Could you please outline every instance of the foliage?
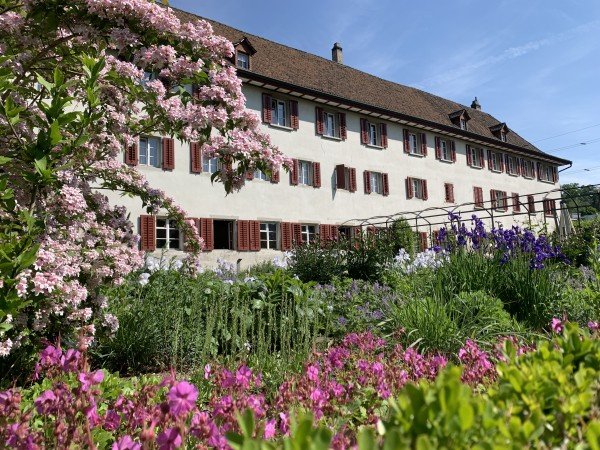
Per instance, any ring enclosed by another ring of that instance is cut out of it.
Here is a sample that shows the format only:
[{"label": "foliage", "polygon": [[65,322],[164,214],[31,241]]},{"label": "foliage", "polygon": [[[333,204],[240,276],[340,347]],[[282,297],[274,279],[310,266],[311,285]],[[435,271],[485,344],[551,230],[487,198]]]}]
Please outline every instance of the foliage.
[{"label": "foliage", "polygon": [[106,189],[137,197],[149,212],[166,214],[178,222],[193,253],[187,268],[195,269],[194,254],[200,250],[200,238],[185,214],[164,193],[152,188],[137,170],[122,163],[123,147],[129,148],[141,134],[153,133],[199,143],[205,155],[221,159],[224,168],[212,178],[222,181],[227,193],[242,187],[246,171],[260,168],[268,173],[290,163],[270,143],[267,135],[259,132],[259,118],[245,110],[241,84],[228,60],[233,53],[233,45],[225,39],[214,35],[209,24],[201,20],[182,23],[170,9],[146,0],[35,0],[29,1],[3,0],[0,15],[0,45],[2,49],[0,76],[0,206],[2,210],[0,225],[0,356],[5,356],[15,347],[38,343],[42,337],[80,339],[81,346],[89,344],[98,328],[113,331],[117,322],[108,314],[98,292],[103,285],[119,284],[126,275],[141,265],[142,258],[137,246],[138,237],[123,208],[111,206],[101,191]]},{"label": "foliage", "polygon": [[572,264],[577,267],[582,265],[586,266],[590,263],[591,253],[593,247],[592,243],[596,241],[600,242],[600,219],[595,219],[590,221],[574,221],[574,232],[565,239],[559,242],[562,251]]},{"label": "foliage", "polygon": [[344,264],[345,258],[344,253],[336,243],[332,241],[322,243],[318,238],[316,241],[296,246],[291,254],[289,261],[289,269],[304,282],[308,282],[313,281],[322,284],[326,284],[331,282],[335,278],[344,276],[347,269]]},{"label": "foliage", "polygon": [[578,213],[582,215],[590,215],[597,214],[600,210],[600,187],[592,185],[581,185],[577,183],[569,183],[562,185],[563,198],[570,213]]}]

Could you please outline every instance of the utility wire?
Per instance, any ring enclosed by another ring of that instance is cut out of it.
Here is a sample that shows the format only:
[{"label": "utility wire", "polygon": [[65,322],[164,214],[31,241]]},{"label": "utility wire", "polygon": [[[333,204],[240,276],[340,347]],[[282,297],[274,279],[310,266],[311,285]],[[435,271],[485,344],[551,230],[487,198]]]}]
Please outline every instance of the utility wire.
[{"label": "utility wire", "polygon": [[586,168],[573,171],[569,171],[569,169],[565,170],[564,172],[569,175],[571,174],[584,172],[588,172],[598,170],[600,170],[600,166],[595,166],[587,168]]},{"label": "utility wire", "polygon": [[563,133],[548,137],[532,141],[533,143],[538,142],[540,142],[563,136],[581,131],[600,126],[600,123],[592,125],[586,127],[575,130],[569,131]]},{"label": "utility wire", "polygon": [[548,153],[551,152],[559,152],[578,147],[588,145],[593,143],[600,142],[600,138],[596,138],[591,140],[568,145],[566,146],[558,147],[547,151]]}]

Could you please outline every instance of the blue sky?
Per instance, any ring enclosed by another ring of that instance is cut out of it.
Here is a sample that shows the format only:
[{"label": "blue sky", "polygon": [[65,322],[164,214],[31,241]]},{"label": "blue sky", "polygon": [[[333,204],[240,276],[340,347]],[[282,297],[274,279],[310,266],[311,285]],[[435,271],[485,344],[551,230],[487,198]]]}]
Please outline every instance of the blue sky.
[{"label": "blue sky", "polygon": [[170,0],[171,5],[299,49],[330,58],[332,44],[337,41],[342,44],[345,64],[395,82],[415,87],[469,105],[476,95],[484,109],[546,152],[572,160],[574,166],[561,174],[561,182],[600,183],[600,1],[596,0],[427,0],[416,2],[397,0],[334,0],[283,2],[265,1]]}]

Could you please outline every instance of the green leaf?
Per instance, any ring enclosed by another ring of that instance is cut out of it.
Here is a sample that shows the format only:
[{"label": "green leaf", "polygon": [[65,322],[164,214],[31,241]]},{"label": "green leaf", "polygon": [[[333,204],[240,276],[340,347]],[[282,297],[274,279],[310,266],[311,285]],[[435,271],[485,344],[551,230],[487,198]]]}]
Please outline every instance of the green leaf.
[{"label": "green leaf", "polygon": [[243,434],[245,437],[250,438],[252,437],[254,430],[254,417],[252,411],[249,409],[247,409],[241,414],[238,413],[238,424],[239,424]]},{"label": "green leaf", "polygon": [[474,413],[473,409],[471,405],[467,403],[462,403],[464,404],[460,405],[458,413],[459,413],[460,424],[461,430],[465,431],[469,429],[473,426],[474,420]]},{"label": "green leaf", "polygon": [[591,450],[600,450],[600,420],[594,420],[589,424],[585,435],[589,446]]},{"label": "green leaf", "polygon": [[364,428],[359,431],[357,439],[358,445],[359,450],[375,450],[376,446],[375,437],[373,429],[369,428]]},{"label": "green leaf", "polygon": [[60,124],[58,120],[53,122],[52,123],[50,127],[50,141],[52,146],[56,145],[62,141],[62,135],[60,129]]}]

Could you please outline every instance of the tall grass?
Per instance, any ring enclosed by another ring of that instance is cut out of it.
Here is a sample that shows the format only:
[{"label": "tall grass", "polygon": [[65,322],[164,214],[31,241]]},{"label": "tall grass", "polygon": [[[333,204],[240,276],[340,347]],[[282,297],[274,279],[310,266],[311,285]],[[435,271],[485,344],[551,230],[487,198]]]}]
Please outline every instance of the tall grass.
[{"label": "tall grass", "polygon": [[149,284],[143,287],[133,278],[125,285],[107,292],[110,307],[119,319],[120,327],[113,338],[102,341],[95,353],[103,365],[122,372],[163,370],[170,367],[186,370],[201,366],[213,358],[233,356],[239,359],[270,357],[274,355],[284,359],[300,354],[306,354],[314,347],[319,336],[325,333],[330,324],[330,319],[320,297],[312,295],[312,285],[299,282],[281,270],[251,282],[228,284],[210,274],[195,278],[173,271],[160,271],[153,274]]}]

